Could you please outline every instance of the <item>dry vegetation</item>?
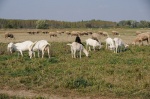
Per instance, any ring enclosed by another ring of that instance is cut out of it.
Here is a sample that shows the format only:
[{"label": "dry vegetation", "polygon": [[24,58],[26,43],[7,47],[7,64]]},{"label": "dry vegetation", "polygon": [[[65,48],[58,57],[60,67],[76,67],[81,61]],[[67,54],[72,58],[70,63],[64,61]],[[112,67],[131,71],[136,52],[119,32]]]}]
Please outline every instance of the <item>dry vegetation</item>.
[{"label": "dry vegetation", "polygon": [[[9,30],[11,29],[7,30],[8,29],[4,30],[5,29],[1,30],[0,31],[0,42],[7,43],[12,42],[10,41],[14,42],[18,42],[27,40],[31,40],[34,41],[44,39],[49,41],[50,42],[70,42],[74,41],[75,37],[76,36],[71,36],[66,34],[68,33],[64,33],[60,34],[56,32],[59,30],[55,29],[43,30],[41,30],[23,29],[15,29]],[[64,32],[70,31],[68,32],[77,31],[81,31],[81,32],[85,31],[89,32],[90,31],[94,33],[99,33],[97,32],[102,31],[107,32],[110,37],[119,37],[121,38],[128,43],[131,43],[135,37],[136,33],[137,30],[133,29],[64,29],[58,31],[65,31]],[[4,35],[6,32],[14,34],[14,35],[16,39],[14,40],[7,39],[3,38],[5,37]],[[42,32],[45,31],[56,33],[58,36],[58,38],[52,37],[50,39],[50,37],[49,33],[45,34]],[[81,36],[82,41],[85,42],[85,38],[86,39],[90,37],[92,36],[90,34],[88,35]],[[119,31],[119,32],[121,36],[111,34],[112,30],[116,30]],[[27,33],[30,31],[34,31],[34,32],[36,31],[40,32],[38,34],[34,34],[34,35]],[[107,36],[105,36],[101,35],[101,41],[104,42],[104,40],[105,40]],[[148,30],[141,30],[144,31],[150,31],[150,30],[146,29]]]},{"label": "dry vegetation", "polygon": [[[102,49],[90,52],[90,57],[88,58],[83,55],[82,59],[71,59],[70,48],[66,44],[75,40],[75,36],[69,36],[66,34],[58,34],[58,37],[49,37],[49,34],[45,34],[41,33],[32,35],[27,33],[27,31],[33,31],[31,30],[15,30],[0,30],[0,51],[3,52],[0,56],[0,98],[5,99],[11,98],[15,99],[19,97],[30,98],[59,98],[63,99],[70,98],[68,99],[77,98],[83,99],[96,98],[103,98],[107,99],[111,98],[136,98],[149,99],[150,95],[150,60],[150,46],[130,46],[128,50],[122,53],[116,54],[111,51],[105,50],[105,41],[106,37],[102,36],[101,39],[102,44],[104,45]],[[45,39],[51,43],[51,57],[49,60],[47,57],[42,59],[38,58],[29,59],[28,54],[26,52],[24,58],[18,58],[17,53],[13,53],[11,56],[6,50],[7,44],[10,42],[18,42],[28,40],[35,41]],[[119,37],[123,39],[127,43],[132,43],[136,35],[136,31],[142,31],[139,29],[96,29],[90,30],[80,29],[64,29],[58,31],[91,31],[95,33],[99,31],[106,31],[110,37]],[[5,32],[9,32],[13,33],[16,39],[5,39],[4,34]],[[91,35],[85,35],[81,37],[81,41],[85,43],[85,39],[91,37]],[[114,30],[120,32],[120,36],[115,36],[110,32]],[[52,29],[47,31],[55,32],[59,30]],[[145,32],[150,31],[149,29],[142,29]],[[17,95],[18,91],[23,93],[22,95],[18,94]]]}]

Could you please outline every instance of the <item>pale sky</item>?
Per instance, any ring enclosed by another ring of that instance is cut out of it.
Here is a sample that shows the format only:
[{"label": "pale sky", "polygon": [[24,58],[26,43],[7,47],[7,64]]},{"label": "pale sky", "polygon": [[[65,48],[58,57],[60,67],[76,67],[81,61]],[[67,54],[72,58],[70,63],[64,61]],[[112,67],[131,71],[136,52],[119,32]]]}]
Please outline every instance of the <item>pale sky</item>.
[{"label": "pale sky", "polygon": [[9,19],[22,19],[26,20],[28,19],[49,20],[68,21],[80,21],[84,20],[84,21],[93,19],[98,20],[115,21],[117,22],[123,20],[134,20],[138,21],[143,20],[150,21],[150,0],[0,0],[0,18]]}]

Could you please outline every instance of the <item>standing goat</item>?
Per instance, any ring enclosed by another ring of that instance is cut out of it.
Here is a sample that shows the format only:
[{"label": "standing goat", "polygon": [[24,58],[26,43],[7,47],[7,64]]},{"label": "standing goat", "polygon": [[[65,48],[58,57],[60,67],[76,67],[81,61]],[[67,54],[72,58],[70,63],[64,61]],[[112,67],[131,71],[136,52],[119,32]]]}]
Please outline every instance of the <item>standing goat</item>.
[{"label": "standing goat", "polygon": [[123,39],[118,38],[114,38],[115,48],[114,53],[118,53],[119,52],[125,51],[126,49],[129,45],[125,44],[122,40]]},{"label": "standing goat", "polygon": [[[31,59],[32,57],[32,49],[34,45],[36,42],[34,43],[31,41],[25,41],[21,43],[15,43],[17,44],[12,43],[12,42],[8,44],[7,49],[9,51],[12,53],[15,51],[16,51],[20,52],[20,53],[23,58],[23,53],[21,52],[26,51],[29,51],[29,55]],[[19,53],[18,54],[19,56]]]},{"label": "standing goat", "polygon": [[71,43],[73,44],[66,44],[68,45],[72,48],[71,49],[72,58],[76,58],[76,53],[78,50],[80,57],[81,59],[81,51],[83,51],[88,58],[89,53],[88,52],[83,46],[82,44],[75,42]]},{"label": "standing goat", "polygon": [[[50,57],[50,50],[49,52],[50,48],[49,50],[50,44],[45,40],[41,40],[37,42],[33,48],[33,52],[34,51],[38,51],[38,57],[40,57],[40,50],[42,53],[42,59],[44,56],[44,51],[48,50],[47,51],[49,59]],[[35,56],[35,52],[34,53],[34,58]]]},{"label": "standing goat", "polygon": [[99,50],[101,47],[101,42],[99,40],[99,42],[96,40],[90,38],[86,40],[86,50],[89,45],[89,51],[91,51],[90,45],[91,47],[92,45],[95,52],[95,47],[98,46],[99,46]]}]

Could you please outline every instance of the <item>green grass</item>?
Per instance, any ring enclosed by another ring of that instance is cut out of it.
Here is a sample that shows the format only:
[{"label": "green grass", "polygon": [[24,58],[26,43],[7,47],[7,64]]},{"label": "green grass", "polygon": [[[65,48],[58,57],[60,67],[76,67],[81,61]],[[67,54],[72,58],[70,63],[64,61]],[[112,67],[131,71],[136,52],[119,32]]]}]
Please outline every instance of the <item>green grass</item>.
[{"label": "green grass", "polygon": [[[0,88],[8,87],[11,89],[19,89],[36,90],[34,91],[49,93],[47,92],[55,93],[57,92],[64,95],[64,92],[74,92],[74,94],[85,95],[93,96],[102,95],[110,97],[124,97],[128,98],[137,97],[147,99],[150,97],[150,46],[131,46],[127,51],[117,54],[113,53],[112,51],[106,50],[103,48],[99,50],[90,52],[90,56],[88,59],[83,53],[81,59],[77,58],[72,60],[70,52],[70,47],[66,45],[68,43],[62,43],[52,42],[51,54],[51,58],[49,60],[47,54],[43,59],[35,57],[30,60],[26,51],[23,58],[19,57],[17,53],[13,53],[12,55],[7,53],[5,47],[6,49],[7,44],[0,44],[1,50],[4,50],[4,54],[0,55]],[[3,97],[7,97],[7,95],[3,95]]]}]

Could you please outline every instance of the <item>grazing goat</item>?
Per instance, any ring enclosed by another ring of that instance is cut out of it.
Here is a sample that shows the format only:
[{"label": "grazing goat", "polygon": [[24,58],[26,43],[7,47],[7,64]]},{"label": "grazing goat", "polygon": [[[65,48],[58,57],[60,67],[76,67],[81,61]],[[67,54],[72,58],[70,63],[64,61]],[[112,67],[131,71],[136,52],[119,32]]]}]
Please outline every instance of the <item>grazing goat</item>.
[{"label": "grazing goat", "polygon": [[83,51],[88,58],[89,53],[88,52],[83,46],[82,44],[75,42],[74,42],[70,44],[66,44],[68,45],[72,48],[71,49],[72,58],[76,58],[76,52],[78,51],[81,59],[81,51]]},{"label": "grazing goat", "polygon": [[9,33],[5,33],[5,38],[11,38],[15,39],[14,35]]},{"label": "grazing goat", "polygon": [[114,38],[115,48],[114,53],[118,53],[119,52],[125,51],[126,49],[129,45],[125,44],[122,40],[123,39],[118,38]]},{"label": "grazing goat", "polygon": [[[91,49],[90,46],[93,46],[93,48],[95,52],[95,48],[96,46],[99,46],[99,49],[101,48],[101,42],[99,42],[95,40],[90,38],[86,40],[86,49],[87,49],[87,47],[89,46],[89,51],[91,51]],[[89,46],[89,45],[91,45]]]},{"label": "grazing goat", "polygon": [[113,50],[115,49],[115,45],[113,39],[109,37],[105,40],[106,42],[106,49],[110,48],[108,49]]},{"label": "grazing goat", "polygon": [[[49,52],[50,48],[49,50],[50,44],[45,40],[39,40],[41,41],[37,41],[37,42],[33,48],[33,52],[34,51],[38,51],[38,57],[40,57],[40,50],[42,53],[42,59],[44,56],[44,51],[48,50],[47,51],[49,59],[50,57],[50,50]],[[35,52],[34,53],[34,58],[35,56]]]},{"label": "grazing goat", "polygon": [[[8,44],[7,49],[9,51],[12,53],[15,51],[16,51],[20,52],[20,53],[23,58],[23,53],[21,52],[26,51],[29,51],[29,55],[31,59],[32,57],[32,52],[33,54],[32,49],[36,42],[34,43],[31,41],[23,41],[25,42],[13,44],[12,42]],[[18,54],[19,56],[19,53]]]},{"label": "grazing goat", "polygon": [[148,46],[149,45],[150,35],[148,32],[146,33],[144,33],[138,34],[132,44],[136,45],[136,42],[139,42],[139,46],[142,45],[140,43],[142,43],[143,46],[143,41],[147,41]]}]

